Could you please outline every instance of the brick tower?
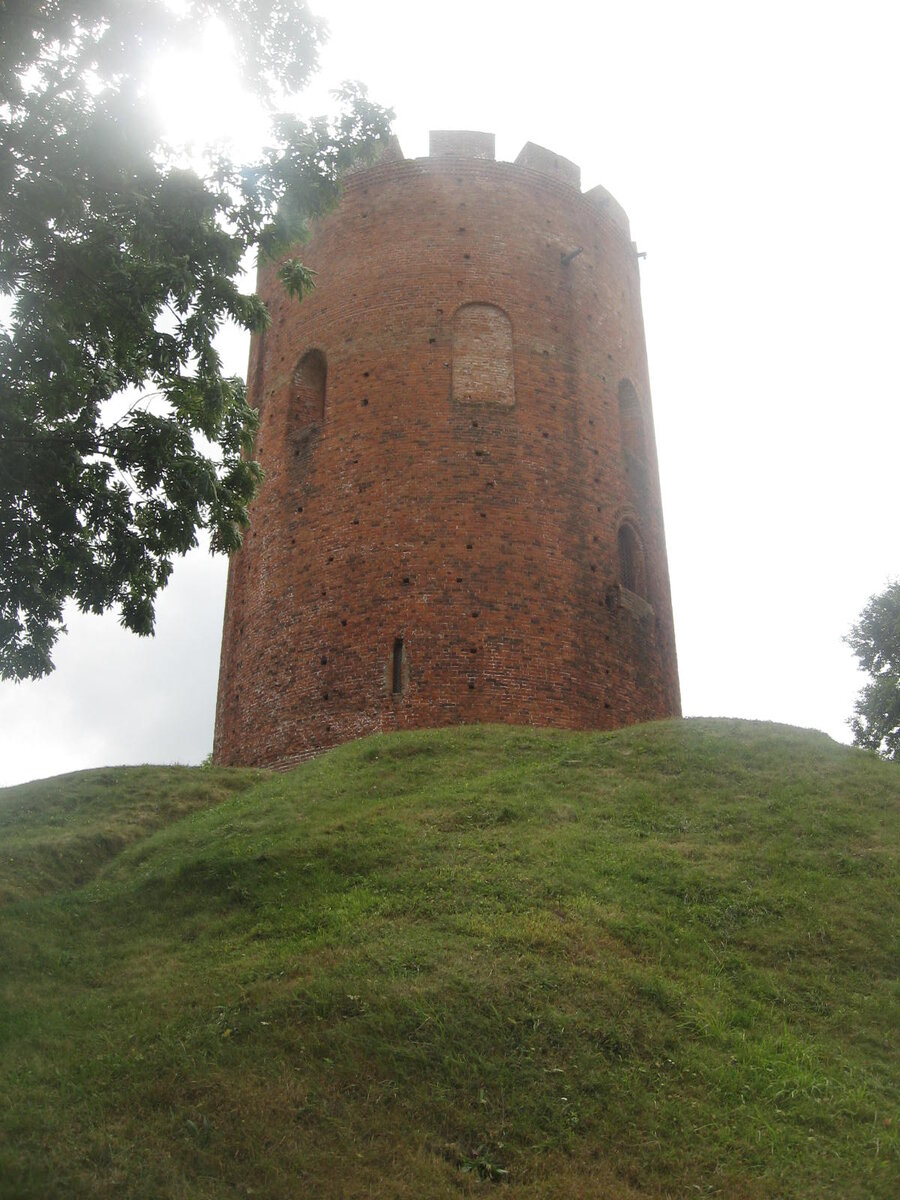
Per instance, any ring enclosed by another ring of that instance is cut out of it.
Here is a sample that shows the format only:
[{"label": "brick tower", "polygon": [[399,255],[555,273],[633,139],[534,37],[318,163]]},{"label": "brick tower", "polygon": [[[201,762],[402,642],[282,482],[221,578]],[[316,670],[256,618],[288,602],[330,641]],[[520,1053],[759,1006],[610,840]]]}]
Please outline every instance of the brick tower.
[{"label": "brick tower", "polygon": [[340,206],[316,226],[302,260],[319,274],[316,292],[299,304],[287,297],[270,268],[261,269],[258,285],[273,322],[250,348],[249,389],[262,418],[257,452],[267,474],[244,546],[230,563],[214,751],[217,762],[285,767],[332,745],[377,731],[484,721],[599,729],[680,714],[675,646],[635,250],[624,211],[601,186],[582,194],[578,166],[529,142],[514,163],[495,162],[493,134],[436,131],[428,159],[404,160],[398,151],[348,178]]}]

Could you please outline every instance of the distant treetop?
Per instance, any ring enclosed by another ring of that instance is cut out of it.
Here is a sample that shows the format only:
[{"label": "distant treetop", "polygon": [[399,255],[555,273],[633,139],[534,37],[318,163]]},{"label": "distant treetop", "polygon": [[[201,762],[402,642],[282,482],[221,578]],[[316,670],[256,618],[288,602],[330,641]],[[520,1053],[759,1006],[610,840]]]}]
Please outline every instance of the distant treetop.
[{"label": "distant treetop", "polygon": [[845,640],[858,658],[860,667],[872,676],[872,680],[864,686],[855,704],[855,715],[849,722],[857,745],[875,750],[885,758],[900,761],[900,581],[894,581],[882,593],[871,598]]}]

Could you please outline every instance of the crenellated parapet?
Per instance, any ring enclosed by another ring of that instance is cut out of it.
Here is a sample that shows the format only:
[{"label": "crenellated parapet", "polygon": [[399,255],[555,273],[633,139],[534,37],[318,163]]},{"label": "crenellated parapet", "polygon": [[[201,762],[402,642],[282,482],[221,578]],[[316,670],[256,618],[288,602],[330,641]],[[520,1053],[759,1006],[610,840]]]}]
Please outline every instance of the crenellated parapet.
[{"label": "crenellated parapet", "polygon": [[[495,162],[495,134],[480,131],[458,130],[432,130],[429,136],[429,160],[412,160],[421,161],[448,159],[477,160],[484,162]],[[581,188],[581,170],[579,165],[549,149],[532,142],[526,142],[514,160],[514,165],[556,180],[580,192]],[[607,217],[626,237],[630,237],[628,217],[623,208],[607,189],[600,184],[583,193],[584,199]],[[378,165],[406,161],[397,138],[392,136],[378,155]]]}]

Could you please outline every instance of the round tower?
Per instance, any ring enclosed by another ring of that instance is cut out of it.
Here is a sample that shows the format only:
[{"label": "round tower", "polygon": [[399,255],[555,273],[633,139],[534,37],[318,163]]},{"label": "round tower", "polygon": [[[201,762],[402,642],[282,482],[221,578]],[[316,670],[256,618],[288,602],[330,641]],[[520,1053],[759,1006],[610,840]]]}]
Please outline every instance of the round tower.
[{"label": "round tower", "polygon": [[600,729],[680,714],[676,655],[635,250],[624,211],[602,187],[581,193],[578,166],[529,142],[514,163],[494,162],[493,135],[439,131],[427,159],[404,160],[398,152],[348,177],[339,208],[317,224],[302,260],[317,273],[317,290],[300,304],[287,296],[270,267],[261,269],[258,286],[273,320],[251,349],[248,386],[261,418],[257,452],[266,474],[243,548],[229,566],[214,752],[217,763],[286,766],[337,743],[378,731],[482,721]]}]

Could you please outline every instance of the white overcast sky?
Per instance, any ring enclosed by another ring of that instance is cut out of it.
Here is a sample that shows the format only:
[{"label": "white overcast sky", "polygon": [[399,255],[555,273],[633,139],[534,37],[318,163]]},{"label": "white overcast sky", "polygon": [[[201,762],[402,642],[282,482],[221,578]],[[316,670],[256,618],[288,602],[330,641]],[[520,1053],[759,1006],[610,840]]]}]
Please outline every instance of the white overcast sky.
[{"label": "white overcast sky", "polygon": [[[498,159],[513,159],[527,140],[542,144],[580,164],[585,189],[601,182],[623,204],[641,252],[643,300],[685,715],[742,716],[819,728],[842,741],[861,677],[842,638],[868,597],[900,573],[897,503],[900,234],[898,179],[900,8],[895,2],[705,2],[530,3],[321,0],[312,6],[330,21],[331,40],[307,110],[324,110],[328,89],[347,77],[366,81],[373,98],[396,109],[396,130],[407,158],[427,154],[429,128],[495,131]],[[54,675],[38,683],[0,685],[0,785],[100,764],[199,762],[211,748],[226,565],[198,551],[182,562],[159,606],[156,638],[142,641],[120,630],[115,619],[70,615]],[[256,135],[226,77],[223,52],[214,39],[208,72],[176,68],[167,85],[169,110],[184,132],[200,135],[217,123],[248,146]],[[234,338],[225,347],[231,370],[244,373],[248,347]]]}]

